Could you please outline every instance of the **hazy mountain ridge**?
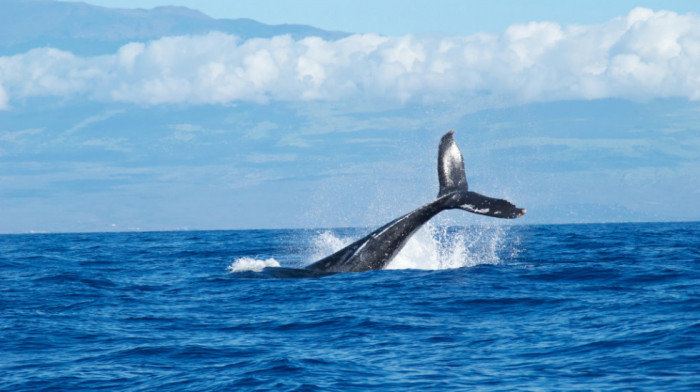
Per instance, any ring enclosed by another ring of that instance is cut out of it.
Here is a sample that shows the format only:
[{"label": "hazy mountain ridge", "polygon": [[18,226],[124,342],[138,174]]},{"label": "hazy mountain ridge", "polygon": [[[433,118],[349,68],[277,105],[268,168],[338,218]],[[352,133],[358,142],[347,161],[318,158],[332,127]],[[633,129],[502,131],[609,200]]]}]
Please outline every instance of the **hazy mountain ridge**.
[{"label": "hazy mountain ridge", "polygon": [[348,35],[347,33],[325,31],[311,26],[287,24],[279,25],[269,25],[245,18],[235,19],[214,19],[198,11],[183,7],[168,6],[149,9],[118,9],[95,6],[83,3],[46,0],[3,0],[0,6],[0,55],[9,55],[25,52],[33,48],[49,46],[65,50],[81,55],[95,55],[112,53],[121,46],[129,42],[150,40],[173,35],[202,34],[212,31],[219,31],[238,36],[243,39],[256,38],[267,38],[279,35],[289,34],[296,39],[308,36],[316,36],[329,40],[339,39]]}]

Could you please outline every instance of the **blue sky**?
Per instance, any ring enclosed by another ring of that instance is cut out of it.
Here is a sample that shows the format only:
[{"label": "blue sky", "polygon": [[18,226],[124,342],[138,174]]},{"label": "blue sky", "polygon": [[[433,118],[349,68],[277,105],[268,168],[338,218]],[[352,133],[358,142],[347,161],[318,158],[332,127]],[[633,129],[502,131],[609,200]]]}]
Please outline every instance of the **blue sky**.
[{"label": "blue sky", "polygon": [[[252,18],[267,23],[299,23],[356,34],[323,39],[294,29],[291,35],[245,39],[218,29],[144,38],[127,38],[149,26],[169,26],[171,13],[138,14],[140,29],[129,27],[134,14],[83,10],[93,23],[51,28],[39,35],[40,25],[0,42],[0,73],[0,233],[40,232],[370,226],[382,223],[433,199],[437,191],[435,156],[440,135],[452,128],[465,156],[470,188],[481,193],[509,199],[529,212],[515,223],[553,223],[700,220],[700,17],[695,2],[529,2],[426,2],[404,7],[395,2],[354,2],[352,10],[343,2],[284,2],[138,2],[139,8],[173,3],[199,9],[215,18]],[[444,215],[451,224],[503,222],[458,212]],[[88,1],[97,5],[129,7],[129,2]],[[16,7],[14,19],[40,17]],[[84,49],[86,35],[90,45],[108,48],[95,53]],[[195,22],[174,23],[186,29]]]},{"label": "blue sky", "polygon": [[563,24],[591,24],[602,23],[617,16],[625,14],[635,7],[644,7],[656,10],[667,9],[682,13],[700,11],[700,4],[691,0],[619,0],[615,1],[585,0],[553,1],[549,0],[523,1],[501,0],[486,1],[464,0],[420,0],[408,2],[397,0],[374,1],[370,0],[344,1],[336,0],[252,0],[238,1],[216,0],[87,0],[86,3],[110,7],[137,8],[149,8],[166,5],[177,5],[199,10],[214,18],[237,18],[246,17],[270,24],[294,23],[311,25],[328,30],[337,30],[359,33],[377,33],[385,35],[399,35],[421,33],[438,33],[464,35],[479,32],[500,33],[513,23],[526,23],[532,21],[553,21]]}]

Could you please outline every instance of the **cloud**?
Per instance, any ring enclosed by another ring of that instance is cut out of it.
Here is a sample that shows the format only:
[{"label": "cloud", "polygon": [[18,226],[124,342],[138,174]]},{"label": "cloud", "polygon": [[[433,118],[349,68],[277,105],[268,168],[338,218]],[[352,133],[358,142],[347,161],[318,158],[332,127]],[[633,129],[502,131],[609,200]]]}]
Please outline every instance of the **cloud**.
[{"label": "cloud", "polygon": [[101,148],[108,151],[125,152],[131,152],[132,150],[126,138],[100,138],[98,139],[93,139],[87,140],[81,144],[84,146]]},{"label": "cloud", "polygon": [[201,125],[186,123],[182,123],[178,124],[171,124],[167,127],[176,131],[170,136],[165,139],[182,142],[190,142],[203,135],[214,135],[226,133],[228,131],[221,129],[206,129]]},{"label": "cloud", "polygon": [[298,157],[296,154],[269,154],[255,153],[247,156],[247,161],[255,163],[268,163],[291,162],[296,161]]},{"label": "cloud", "polygon": [[288,36],[242,41],[235,36],[219,33],[196,36],[167,37],[145,43],[135,42],[121,47],[114,55],[85,57],[50,48],[35,49],[23,54],[0,58],[0,109],[8,109],[11,102],[46,96],[66,97],[84,96],[94,100],[152,105],[165,104],[229,104],[241,101],[265,103],[271,101],[300,102],[409,102],[476,101],[483,106],[500,106],[569,99],[685,97],[692,100],[700,99],[700,16],[637,8],[626,15],[601,24],[561,26],[557,23],[545,22],[512,25],[499,35],[481,34],[460,37],[416,36],[387,37],[372,34],[356,35],[334,41],[313,37],[295,40]]},{"label": "cloud", "polygon": [[172,139],[184,142],[189,142],[195,139],[197,134],[206,133],[205,129],[201,126],[187,123],[180,124],[173,124],[168,127],[174,129],[175,133],[171,137]]},{"label": "cloud", "polygon": [[277,124],[273,122],[265,120],[259,123],[253,127],[248,130],[245,135],[247,139],[262,139],[268,137],[271,132],[279,128]]},{"label": "cloud", "polygon": [[16,143],[25,141],[25,136],[41,134],[44,130],[42,127],[37,129],[27,129],[19,131],[0,131],[0,141],[10,143]]},{"label": "cloud", "polygon": [[5,110],[9,109],[9,99],[1,83],[0,86],[0,110]]},{"label": "cloud", "polygon": [[106,120],[118,114],[124,113],[124,110],[111,110],[97,115],[91,116],[80,122],[69,129],[64,133],[68,134],[72,134],[95,123],[98,123]]}]

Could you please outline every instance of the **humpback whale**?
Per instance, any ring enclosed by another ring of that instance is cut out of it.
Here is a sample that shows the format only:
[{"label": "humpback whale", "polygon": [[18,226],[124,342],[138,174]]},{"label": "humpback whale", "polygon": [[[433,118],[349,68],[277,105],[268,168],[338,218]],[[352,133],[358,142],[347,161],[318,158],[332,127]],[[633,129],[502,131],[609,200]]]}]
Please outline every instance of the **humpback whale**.
[{"label": "humpback whale", "polygon": [[453,138],[453,131],[449,131],[441,139],[438,151],[438,165],[439,191],[435,200],[382,226],[371,233],[342,249],[306,267],[309,271],[334,273],[339,272],[357,272],[383,269],[399,252],[408,240],[423,224],[442,211],[450,209],[459,209],[478,214],[501,218],[511,219],[521,217],[526,211],[505,200],[488,197],[475,192],[469,191],[461,152]]}]

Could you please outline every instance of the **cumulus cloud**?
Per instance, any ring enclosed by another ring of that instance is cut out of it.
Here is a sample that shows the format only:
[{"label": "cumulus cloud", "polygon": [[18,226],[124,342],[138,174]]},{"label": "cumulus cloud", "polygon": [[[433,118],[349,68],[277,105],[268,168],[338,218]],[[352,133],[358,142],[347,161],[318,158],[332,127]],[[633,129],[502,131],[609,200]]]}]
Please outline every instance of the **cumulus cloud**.
[{"label": "cumulus cloud", "polygon": [[481,34],[459,37],[354,35],[333,42],[313,37],[295,40],[288,36],[242,41],[237,37],[221,33],[193,36],[167,37],[145,43],[136,42],[123,46],[112,56],[80,57],[67,52],[49,48],[35,49],[20,55],[0,58],[0,109],[9,108],[11,102],[39,96],[84,96],[91,99],[152,105],[171,103],[200,104],[228,104],[237,102],[302,101],[436,101],[476,98],[485,103],[502,105],[568,99],[685,97],[694,101],[700,98],[700,16],[637,8],[628,14],[597,25],[562,26],[549,22],[512,25],[500,35]]}]

